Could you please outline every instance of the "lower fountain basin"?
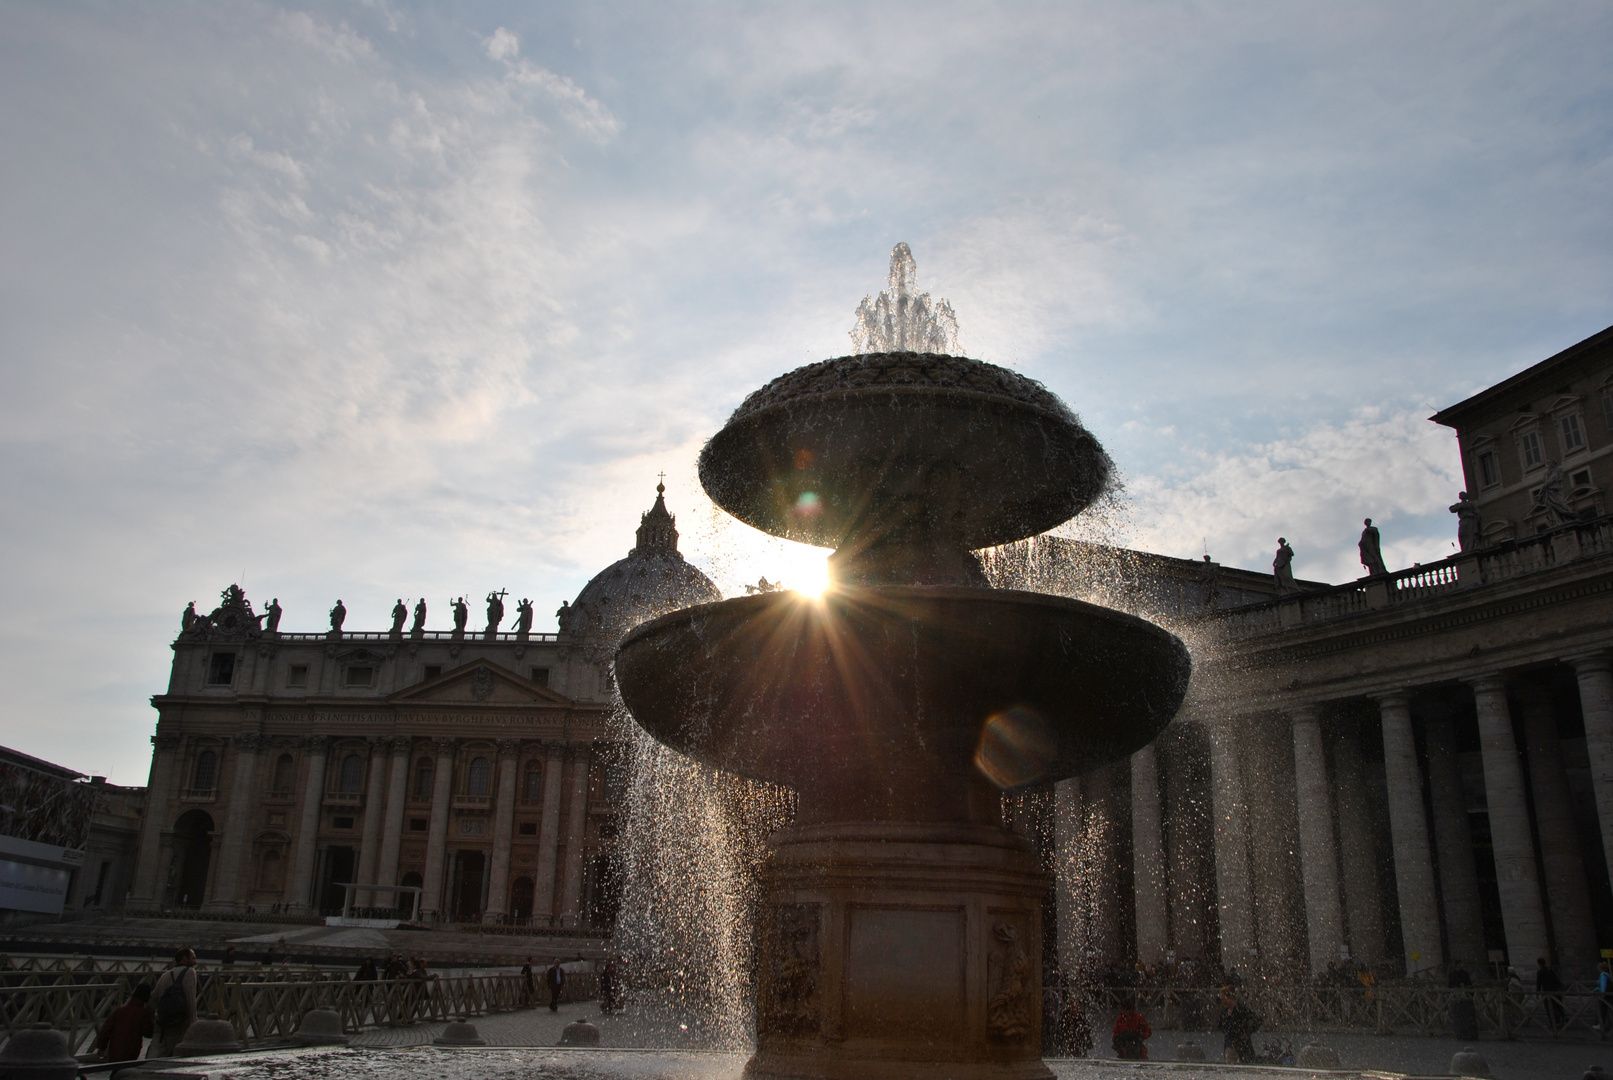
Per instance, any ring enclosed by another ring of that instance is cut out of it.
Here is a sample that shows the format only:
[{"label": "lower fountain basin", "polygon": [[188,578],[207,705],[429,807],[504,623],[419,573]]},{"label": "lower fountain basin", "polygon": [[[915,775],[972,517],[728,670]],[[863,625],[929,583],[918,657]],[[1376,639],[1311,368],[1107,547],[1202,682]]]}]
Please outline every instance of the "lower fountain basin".
[{"label": "lower fountain basin", "polygon": [[616,657],[616,679],[624,701],[638,723],[663,743],[699,761],[751,778],[791,785],[799,795],[797,821],[884,820],[996,822],[999,792],[1057,780],[1130,754],[1153,740],[1182,704],[1191,668],[1189,653],[1177,637],[1145,620],[1083,602],[1035,593],[937,586],[839,587],[818,600],[788,591],[686,608],[642,625],[625,638]]}]

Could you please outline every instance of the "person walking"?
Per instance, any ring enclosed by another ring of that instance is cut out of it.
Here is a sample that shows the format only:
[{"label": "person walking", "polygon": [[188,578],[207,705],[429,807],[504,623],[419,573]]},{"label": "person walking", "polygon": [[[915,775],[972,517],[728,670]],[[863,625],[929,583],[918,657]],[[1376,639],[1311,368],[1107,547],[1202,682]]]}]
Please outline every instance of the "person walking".
[{"label": "person walking", "polygon": [[1536,988],[1546,1012],[1549,1030],[1555,1035],[1562,1029],[1564,1018],[1564,1009],[1561,995],[1563,984],[1554,969],[1548,966],[1544,957],[1538,957],[1537,963]]},{"label": "person walking", "polygon": [[536,1002],[536,990],[533,966],[533,958],[528,955],[520,972],[523,981],[526,1005],[530,1007]]},{"label": "person walking", "polygon": [[601,1012],[607,1014],[619,1011],[621,1007],[619,977],[616,962],[611,960],[606,963],[599,980],[599,999]]},{"label": "person walking", "polygon": [[106,1062],[134,1061],[139,1058],[145,1038],[154,1035],[154,1024],[149,1004],[152,988],[149,984],[141,984],[134,988],[129,1001],[110,1014],[99,1032],[96,1048]]},{"label": "person walking", "polygon": [[147,1052],[148,1059],[172,1056],[187,1031],[197,1018],[198,977],[195,970],[196,958],[194,951],[187,947],[176,951],[174,965],[160,977],[150,993],[154,1006],[154,1034]]},{"label": "person walking", "polygon": [[1224,1035],[1224,1059],[1227,1063],[1248,1064],[1254,1060],[1252,1037],[1260,1025],[1260,1018],[1250,1009],[1239,1001],[1236,989],[1231,984],[1220,988],[1221,1009],[1216,1026]]},{"label": "person walking", "polygon": [[545,983],[550,995],[549,1007],[551,1012],[557,1012],[565,980],[565,973],[558,959],[555,959],[547,970],[545,976]]},{"label": "person walking", "polygon": [[1451,995],[1448,1004],[1451,1026],[1456,1038],[1470,1041],[1479,1037],[1476,1005],[1472,993],[1473,981],[1462,960],[1455,959],[1448,975],[1448,987],[1456,992]]}]

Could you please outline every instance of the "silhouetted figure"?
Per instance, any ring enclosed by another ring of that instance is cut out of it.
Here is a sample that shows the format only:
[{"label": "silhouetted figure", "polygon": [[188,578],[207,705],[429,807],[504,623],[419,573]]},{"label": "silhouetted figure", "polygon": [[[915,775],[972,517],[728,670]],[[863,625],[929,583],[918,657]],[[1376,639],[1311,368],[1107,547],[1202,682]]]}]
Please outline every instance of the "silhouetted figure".
[{"label": "silhouetted figure", "polygon": [[534,612],[533,605],[530,599],[524,597],[517,606],[517,620],[515,630],[519,640],[526,640],[529,636],[534,619]]},{"label": "silhouetted figure", "polygon": [[485,636],[489,641],[495,637],[504,616],[504,606],[502,597],[507,594],[505,590],[500,590],[487,595],[487,625],[485,631]]},{"label": "silhouetted figure", "polygon": [[545,972],[545,983],[550,995],[549,1007],[552,1012],[557,1012],[565,980],[565,973],[557,958]]},{"label": "silhouetted figure", "polygon": [[462,638],[468,622],[468,607],[462,595],[453,602],[454,638]]},{"label": "silhouetted figure", "polygon": [[414,609],[413,622],[410,632],[411,638],[418,638],[423,637],[427,608],[426,602],[423,597],[416,604]]},{"label": "silhouetted figure", "polygon": [[1252,1036],[1260,1027],[1260,1018],[1238,1000],[1237,991],[1229,984],[1220,989],[1221,1009],[1216,1026],[1224,1034],[1225,1044],[1224,1057],[1227,1062],[1245,1064],[1252,1062],[1254,1058]]},{"label": "silhouetted figure", "polygon": [[556,616],[558,628],[561,633],[569,632],[572,615],[572,610],[568,601],[563,601],[561,606],[556,612]]},{"label": "silhouetted figure", "polygon": [[1294,587],[1294,579],[1292,571],[1292,564],[1295,553],[1284,537],[1279,537],[1278,546],[1273,563],[1273,573],[1279,594]]},{"label": "silhouetted figure", "polygon": [[1554,1034],[1562,1028],[1564,1019],[1564,1009],[1561,995],[1563,983],[1553,968],[1548,966],[1544,957],[1539,957],[1537,961],[1537,989],[1545,1009],[1549,1028]]},{"label": "silhouetted figure", "polygon": [[1387,570],[1381,554],[1381,540],[1379,530],[1373,526],[1371,518],[1366,518],[1358,545],[1360,563],[1368,572],[1369,577],[1386,574]]},{"label": "silhouetted figure", "polygon": [[342,637],[342,628],[347,614],[347,610],[339,598],[335,605],[330,611],[330,627],[329,638],[338,639]]},{"label": "silhouetted figure", "polygon": [[1567,502],[1564,493],[1564,473],[1559,463],[1554,459],[1547,459],[1547,473],[1537,498],[1536,507],[1545,509],[1553,520],[1552,524],[1562,524],[1574,519],[1574,512]]},{"label": "silhouetted figure", "polygon": [[187,605],[182,614],[182,632],[191,632],[195,627],[198,619],[198,615],[195,605],[195,601],[191,601]]},{"label": "silhouetted figure", "polygon": [[398,598],[392,611],[393,620],[389,635],[393,639],[401,639],[403,626],[408,616],[408,609],[402,599]]},{"label": "silhouetted figure", "polygon": [[265,613],[265,620],[264,629],[266,633],[277,634],[282,615],[282,609],[277,598],[273,598]]},{"label": "silhouetted figure", "polygon": [[1146,1019],[1135,1007],[1135,1002],[1128,1000],[1116,1019],[1112,1034],[1112,1049],[1119,1058],[1127,1060],[1148,1060],[1146,1041],[1152,1035],[1151,1028]]},{"label": "silhouetted figure", "polygon": [[1458,501],[1449,507],[1449,511],[1458,515],[1458,543],[1461,551],[1475,550],[1480,546],[1481,540],[1482,517],[1475,503],[1470,501],[1468,492],[1463,491],[1458,494]]},{"label": "silhouetted figure", "polygon": [[134,988],[129,1001],[110,1014],[98,1034],[96,1049],[102,1052],[106,1062],[134,1061],[139,1058],[144,1038],[154,1035],[154,1020],[148,1004],[152,987],[143,983]]}]

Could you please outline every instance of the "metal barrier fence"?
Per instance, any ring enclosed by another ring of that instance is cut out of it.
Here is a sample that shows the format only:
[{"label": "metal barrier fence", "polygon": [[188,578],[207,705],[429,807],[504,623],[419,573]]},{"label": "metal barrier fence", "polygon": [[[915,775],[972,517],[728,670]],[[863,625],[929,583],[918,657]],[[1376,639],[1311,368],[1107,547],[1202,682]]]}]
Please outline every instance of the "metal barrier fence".
[{"label": "metal barrier fence", "polygon": [[[1239,998],[1261,1017],[1263,1030],[1331,1031],[1391,1035],[1453,1036],[1452,1002],[1462,998],[1472,1001],[1480,1037],[1511,1039],[1536,1036],[1557,1037],[1567,1033],[1602,1038],[1594,1025],[1611,1026],[1601,1015],[1600,995],[1587,990],[1571,990],[1556,994],[1510,993],[1500,986],[1476,987],[1469,990],[1407,986],[1344,987],[1272,986],[1254,984],[1242,986]],[[1094,996],[1093,1013],[1118,1012],[1124,1002],[1133,1001],[1156,1028],[1210,1030],[1220,1009],[1215,989],[1138,988],[1100,990]]]},{"label": "metal barrier fence", "polygon": [[[547,996],[538,977],[536,993],[529,996],[521,975],[452,976],[422,980],[362,981],[323,979],[261,980],[246,972],[243,979],[213,972],[204,974],[199,988],[198,1013],[215,1013],[232,1024],[245,1044],[287,1037],[296,1032],[306,1012],[318,1008],[338,1011],[348,1031],[377,1026],[396,1026],[533,1007]],[[94,982],[0,987],[0,1028],[6,1036],[42,1022],[66,1034],[75,1055],[92,1051],[100,1028],[112,1011],[129,1000],[133,985],[146,980],[138,973],[110,976]],[[591,1000],[597,993],[597,976],[591,973],[568,973],[562,1001]]]}]

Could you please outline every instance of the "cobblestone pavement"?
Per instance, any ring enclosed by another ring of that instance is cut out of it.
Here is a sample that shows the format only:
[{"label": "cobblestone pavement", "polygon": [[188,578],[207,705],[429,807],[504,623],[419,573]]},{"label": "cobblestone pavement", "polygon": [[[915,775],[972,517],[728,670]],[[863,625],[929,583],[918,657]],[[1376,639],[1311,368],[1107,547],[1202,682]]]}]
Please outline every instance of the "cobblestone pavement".
[{"label": "cobblestone pavement", "polygon": [[[1480,1041],[1469,1045],[1450,1039],[1290,1032],[1260,1033],[1255,1040],[1257,1047],[1275,1038],[1289,1039],[1296,1051],[1310,1041],[1333,1047],[1346,1073],[1314,1074],[1307,1070],[1232,1067],[1211,1063],[1207,1065],[1171,1064],[1177,1045],[1192,1038],[1214,1059],[1220,1056],[1222,1043],[1218,1034],[1157,1031],[1148,1044],[1152,1063],[1170,1068],[1145,1069],[1181,1080],[1197,1075],[1229,1080],[1251,1076],[1344,1076],[1365,1071],[1418,1075],[1447,1075],[1453,1054],[1470,1045],[1486,1059],[1496,1080],[1579,1080],[1589,1065],[1600,1064],[1613,1076],[1613,1044],[1532,1041],[1526,1042]],[[609,1048],[649,1047],[675,1050],[697,1048],[703,1039],[673,1020],[623,1016],[600,1016],[595,1002],[562,1005],[557,1013],[543,1008],[473,1018],[480,1035],[495,1047],[556,1047],[565,1024],[585,1016],[600,1027],[602,1045]],[[1069,1080],[1101,1080],[1135,1074],[1133,1064],[1119,1062],[1095,1049],[1087,1059],[1057,1059],[1050,1062],[1058,1076]],[[354,1039],[353,1045],[378,1048],[428,1045],[447,1025],[437,1023],[369,1030]]]}]

